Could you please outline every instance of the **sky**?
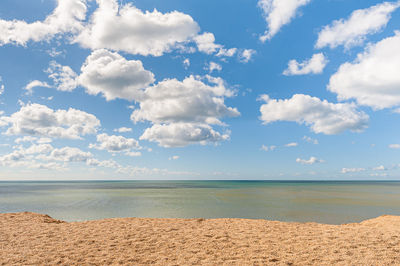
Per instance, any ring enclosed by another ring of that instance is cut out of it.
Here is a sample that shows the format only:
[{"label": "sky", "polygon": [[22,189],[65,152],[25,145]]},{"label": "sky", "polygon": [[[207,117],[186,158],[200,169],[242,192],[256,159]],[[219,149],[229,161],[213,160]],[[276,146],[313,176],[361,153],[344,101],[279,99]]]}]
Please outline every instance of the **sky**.
[{"label": "sky", "polygon": [[400,178],[400,1],[342,0],[263,0],[212,1],[143,0],[1,0],[0,5],[0,180],[85,180],[98,179],[121,180],[207,179],[296,180],[392,180]]}]

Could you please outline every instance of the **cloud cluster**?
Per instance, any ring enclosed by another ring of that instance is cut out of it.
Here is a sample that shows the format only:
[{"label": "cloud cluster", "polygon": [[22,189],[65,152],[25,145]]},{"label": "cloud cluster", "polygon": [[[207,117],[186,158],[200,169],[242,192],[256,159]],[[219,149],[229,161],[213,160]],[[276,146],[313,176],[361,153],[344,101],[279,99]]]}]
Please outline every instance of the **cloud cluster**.
[{"label": "cloud cluster", "polygon": [[318,74],[319,74],[323,72],[323,70],[328,62],[327,58],[325,57],[323,53],[317,53],[319,54],[315,54],[308,60],[306,60],[301,63],[300,63],[295,60],[290,60],[288,64],[288,68],[282,73],[287,76],[294,75]]},{"label": "cloud cluster", "polygon": [[6,133],[8,135],[30,135],[61,138],[78,139],[87,134],[95,134],[101,122],[93,115],[76,109],[70,108],[67,110],[54,110],[44,105],[38,104],[28,104],[21,107],[20,110],[9,116],[0,116],[0,125],[8,126]]},{"label": "cloud cluster", "polygon": [[384,2],[368,8],[353,11],[349,18],[345,20],[343,19],[333,21],[331,25],[325,26],[320,32],[316,44],[316,48],[322,48],[328,46],[334,48],[340,45],[344,45],[345,48],[349,48],[356,45],[362,44],[367,35],[379,32],[379,31],[386,26],[391,17],[391,13],[400,7],[400,1],[395,2]]},{"label": "cloud cluster", "polygon": [[347,62],[341,65],[336,73],[332,75],[329,82],[328,89],[338,95],[339,100],[355,99],[358,104],[369,106],[375,109],[380,109],[394,107],[400,105],[400,75],[397,73],[400,68],[400,32],[396,32],[394,36],[388,37],[375,44],[368,46],[364,52],[358,55],[356,60],[352,63]]},{"label": "cloud cluster", "polygon": [[223,81],[218,78],[207,77],[208,81],[207,84],[199,78],[190,76],[181,81],[174,79],[167,79],[147,88],[144,92],[143,98],[139,100],[140,107],[132,112],[131,118],[133,122],[150,121],[154,125],[150,128],[146,129],[140,139],[158,142],[162,146],[168,147],[183,146],[193,143],[199,143],[204,144],[208,142],[216,142],[228,139],[230,134],[223,134],[214,130],[210,125],[224,125],[220,119],[221,117],[234,117],[240,115],[239,111],[235,108],[226,106],[224,102],[224,98],[233,96],[233,92],[225,88]]},{"label": "cloud cluster", "polygon": [[9,21],[0,19],[0,46],[11,43],[12,44],[21,45],[25,46],[30,40],[35,42],[52,39],[56,35],[66,33],[76,33],[83,29],[83,24],[82,22],[85,18],[87,9],[85,0],[57,0],[57,6],[53,12],[43,21],[37,21],[32,23],[28,23],[22,20],[15,20]]},{"label": "cloud cluster", "polygon": [[345,174],[348,173],[354,173],[364,171],[367,169],[363,168],[342,168],[341,173]]},{"label": "cloud cluster", "polygon": [[266,21],[268,25],[268,30],[259,39],[264,42],[267,40],[271,39],[274,35],[278,33],[282,26],[289,24],[296,15],[299,8],[308,4],[312,0],[259,0],[258,5],[262,10]]},{"label": "cloud cluster", "polygon": [[369,120],[368,115],[363,112],[357,111],[355,105],[350,103],[337,103],[339,104],[329,103],[328,101],[302,94],[294,94],[291,99],[278,100],[269,98],[267,95],[262,96],[262,100],[267,102],[260,107],[261,116],[260,119],[266,124],[276,121],[291,121],[310,126],[313,132],[317,133],[332,134],[337,134],[347,130],[358,132],[366,128]]}]

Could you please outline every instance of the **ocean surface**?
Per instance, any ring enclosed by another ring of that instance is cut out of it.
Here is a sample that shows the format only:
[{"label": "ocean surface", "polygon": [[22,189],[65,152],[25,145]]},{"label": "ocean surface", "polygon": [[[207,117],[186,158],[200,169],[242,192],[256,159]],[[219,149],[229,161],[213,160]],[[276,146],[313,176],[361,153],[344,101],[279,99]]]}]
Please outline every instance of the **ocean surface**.
[{"label": "ocean surface", "polygon": [[50,215],[54,218],[69,221],[79,221],[106,218],[119,217],[187,218],[240,218],[263,219],[284,221],[317,222],[333,224],[356,222],[386,214],[400,215],[400,182],[378,182],[282,181],[80,181],[72,182],[0,182],[0,213],[11,212],[31,211]]}]

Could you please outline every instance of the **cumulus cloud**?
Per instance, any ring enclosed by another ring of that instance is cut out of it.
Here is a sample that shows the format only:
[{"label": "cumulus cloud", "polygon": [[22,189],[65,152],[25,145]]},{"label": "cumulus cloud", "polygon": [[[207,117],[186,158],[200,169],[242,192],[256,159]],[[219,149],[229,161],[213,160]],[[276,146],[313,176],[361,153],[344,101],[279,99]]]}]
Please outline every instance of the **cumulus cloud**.
[{"label": "cumulus cloud", "polygon": [[141,148],[137,140],[136,140],[132,138],[126,138],[122,136],[112,135],[108,135],[104,133],[102,134],[97,135],[97,143],[95,144],[90,144],[89,146],[90,148],[94,148],[100,150],[105,150],[112,153],[117,152],[125,151],[128,152],[132,150],[130,149],[139,149]]},{"label": "cumulus cloud", "polygon": [[328,62],[327,58],[325,57],[323,53],[317,53],[319,54],[315,54],[308,60],[306,60],[301,63],[300,63],[295,60],[290,60],[288,64],[288,68],[282,73],[287,76],[294,75],[318,74],[319,74],[323,72],[323,70]]},{"label": "cumulus cloud", "polygon": [[400,75],[397,73],[400,68],[400,32],[396,32],[395,35],[384,39],[375,44],[368,46],[364,52],[359,54],[353,63],[348,62],[341,65],[336,73],[331,76],[328,88],[330,91],[338,94],[338,99],[341,100],[355,99],[358,104],[369,106],[375,109],[380,109],[394,107],[400,105]]},{"label": "cumulus cloud", "polygon": [[310,126],[312,131],[316,133],[333,134],[337,134],[347,130],[358,132],[366,128],[369,120],[368,115],[363,112],[356,110],[356,106],[351,103],[337,103],[339,104],[329,103],[328,101],[302,94],[294,94],[291,99],[278,100],[269,98],[269,96],[265,95],[261,97],[266,103],[260,107],[261,116],[260,119],[266,124],[276,121],[291,121]]},{"label": "cumulus cloud", "polygon": [[156,124],[151,127],[146,129],[140,139],[149,141],[158,142],[160,146],[165,147],[181,147],[186,146],[192,144],[198,144],[205,145],[209,143],[215,143],[229,139],[229,134],[223,134],[216,131],[212,129],[212,127],[206,124],[182,123],[173,123],[169,124]]},{"label": "cumulus cloud", "polygon": [[0,45],[11,44],[23,45],[24,46],[30,41],[38,42],[39,41],[48,40],[58,34],[69,33],[76,33],[83,29],[82,21],[85,19],[87,9],[85,0],[57,0],[57,6],[53,12],[42,21],[36,21],[32,23],[28,23],[22,20],[0,20]]},{"label": "cumulus cloud", "polygon": [[87,162],[87,160],[93,157],[93,154],[89,152],[85,152],[79,149],[80,148],[70,147],[62,147],[64,148],[56,149],[52,150],[50,154],[46,156],[38,156],[39,159],[50,161],[72,162]]},{"label": "cumulus cloud", "polygon": [[199,51],[207,54],[211,54],[217,52],[217,50],[221,49],[223,47],[220,45],[215,43],[215,39],[214,34],[207,32],[197,36],[193,38],[196,43]]},{"label": "cumulus cloud", "polygon": [[367,169],[363,168],[342,168],[341,173],[345,174],[348,173],[354,173],[364,171]]},{"label": "cumulus cloud", "polygon": [[316,48],[322,48],[328,46],[334,48],[340,45],[344,45],[345,48],[349,48],[356,45],[362,44],[366,37],[368,35],[376,33],[386,26],[391,17],[391,13],[397,9],[400,5],[400,1],[395,2],[386,2],[375,5],[365,9],[361,9],[353,11],[349,18],[332,21],[332,24],[324,27],[319,34],[316,44]]},{"label": "cumulus cloud", "polygon": [[189,15],[176,11],[164,14],[156,10],[143,12],[131,4],[119,5],[116,0],[97,0],[98,7],[92,15],[90,22],[75,40],[84,47],[94,49],[106,48],[117,51],[122,51],[133,54],[160,56],[174,48],[178,44],[186,42],[195,36],[200,29],[197,23]]},{"label": "cumulus cloud", "polygon": [[137,122],[146,120],[155,123],[189,122],[213,124],[222,124],[219,118],[226,116],[233,117],[240,115],[239,111],[235,108],[227,107],[224,102],[224,97],[229,97],[233,96],[233,92],[225,87],[223,81],[218,78],[213,78],[209,77],[210,83],[206,83],[194,76],[190,76],[181,81],[174,79],[166,79],[150,87],[146,88],[142,99],[140,99],[140,108],[133,111],[131,117],[132,121]]},{"label": "cumulus cloud", "polygon": [[132,112],[131,118],[133,122],[148,121],[152,122],[153,126],[145,130],[140,139],[158,142],[162,146],[166,147],[183,146],[194,143],[206,144],[207,142],[214,143],[223,140],[229,139],[229,133],[220,133],[214,130],[210,125],[224,125],[220,119],[223,117],[234,117],[240,115],[239,111],[235,108],[226,106],[224,102],[224,97],[230,97],[234,95],[233,91],[226,88],[222,79],[208,76],[206,78],[209,82],[205,82],[198,77],[190,76],[181,81],[174,79],[167,79],[146,89],[142,97],[139,101],[140,107]]},{"label": "cumulus cloud", "polygon": [[317,163],[321,163],[325,161],[324,160],[318,159],[317,158],[312,156],[308,160],[306,159],[297,158],[296,161],[298,163],[310,165]]},{"label": "cumulus cloud", "polygon": [[308,4],[312,0],[259,0],[258,5],[262,10],[266,21],[268,26],[268,30],[259,39],[264,42],[267,40],[271,39],[274,35],[278,33],[282,26],[289,24],[296,15],[299,8]]},{"label": "cumulus cloud", "polygon": [[44,105],[38,104],[28,104],[20,108],[20,110],[9,116],[0,116],[0,124],[2,123],[9,126],[5,133],[8,135],[33,135],[47,137],[78,139],[87,134],[95,134],[101,122],[93,115],[76,109],[70,108],[67,110],[54,110]]},{"label": "cumulus cloud", "polygon": [[45,82],[43,82],[38,80],[34,80],[30,82],[23,88],[29,92],[27,93],[32,93],[33,88],[38,87],[42,87],[49,88],[52,87]]},{"label": "cumulus cloud", "polygon": [[104,49],[92,51],[81,68],[81,73],[78,79],[79,80],[79,84],[86,88],[87,93],[94,95],[101,94],[108,100],[112,100],[116,98],[131,100],[137,99],[143,88],[154,82],[154,74],[144,69],[141,61],[137,60],[127,60],[117,53],[111,52]]},{"label": "cumulus cloud", "polygon": [[120,128],[115,129],[112,131],[116,132],[123,133],[129,132],[132,132],[132,128],[122,127]]}]

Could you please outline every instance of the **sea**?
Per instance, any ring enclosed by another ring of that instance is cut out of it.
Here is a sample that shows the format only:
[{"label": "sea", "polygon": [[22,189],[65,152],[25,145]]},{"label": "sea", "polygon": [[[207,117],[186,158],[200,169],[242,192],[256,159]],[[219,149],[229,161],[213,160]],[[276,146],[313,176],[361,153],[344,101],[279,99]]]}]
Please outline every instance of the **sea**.
[{"label": "sea", "polygon": [[124,217],[179,218],[241,218],[301,222],[315,222],[333,224],[353,223],[387,214],[392,215],[400,215],[400,182],[385,181],[381,182],[375,181],[59,181],[55,182],[41,181],[20,182],[2,181],[0,185],[0,213],[17,212],[27,211],[47,214],[54,218],[72,222],[107,218]]}]

